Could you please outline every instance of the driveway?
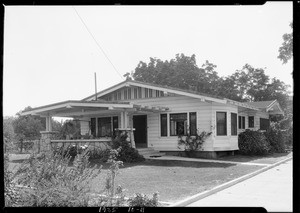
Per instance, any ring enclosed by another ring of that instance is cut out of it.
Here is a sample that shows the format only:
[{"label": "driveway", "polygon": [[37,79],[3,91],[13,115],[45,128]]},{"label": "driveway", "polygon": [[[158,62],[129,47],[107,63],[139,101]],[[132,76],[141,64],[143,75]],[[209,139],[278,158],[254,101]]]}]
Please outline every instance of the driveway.
[{"label": "driveway", "polygon": [[230,207],[234,206],[239,207],[264,207],[268,212],[272,211],[279,212],[292,212],[292,190],[293,186],[292,171],[292,164],[293,160],[290,160],[277,166],[253,177],[212,195],[190,204],[187,206],[194,207]]}]

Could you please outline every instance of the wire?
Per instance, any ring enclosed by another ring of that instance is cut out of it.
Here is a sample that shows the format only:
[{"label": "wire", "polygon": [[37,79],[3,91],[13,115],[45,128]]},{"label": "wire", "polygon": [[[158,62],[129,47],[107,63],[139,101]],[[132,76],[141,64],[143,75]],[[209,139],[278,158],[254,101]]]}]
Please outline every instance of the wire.
[{"label": "wire", "polygon": [[89,29],[81,17],[73,5],[72,7],[75,11],[77,15],[85,27],[88,32],[91,36],[97,45],[98,47],[102,52],[107,59],[110,63],[114,69],[123,80],[123,78],[121,74],[120,74],[112,62],[104,51],[99,44]]}]

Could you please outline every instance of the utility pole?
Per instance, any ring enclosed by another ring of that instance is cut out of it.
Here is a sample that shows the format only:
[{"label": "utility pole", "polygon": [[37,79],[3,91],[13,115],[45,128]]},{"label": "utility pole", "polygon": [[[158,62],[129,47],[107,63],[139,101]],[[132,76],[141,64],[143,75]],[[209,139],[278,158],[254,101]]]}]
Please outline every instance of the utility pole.
[{"label": "utility pole", "polygon": [[95,102],[97,99],[97,83],[96,76],[96,72],[94,73],[95,83]]}]

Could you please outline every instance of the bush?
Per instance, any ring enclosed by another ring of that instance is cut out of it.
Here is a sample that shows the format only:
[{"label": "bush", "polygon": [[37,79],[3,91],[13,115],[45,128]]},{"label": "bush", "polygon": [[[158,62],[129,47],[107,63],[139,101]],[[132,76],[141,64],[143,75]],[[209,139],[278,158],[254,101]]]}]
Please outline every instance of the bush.
[{"label": "bush", "polygon": [[239,134],[238,139],[239,153],[247,155],[265,155],[269,153],[271,148],[270,145],[269,141],[268,141],[263,133],[259,131],[255,131],[249,130],[247,128],[247,130]]},{"label": "bush", "polygon": [[128,201],[128,205],[132,207],[157,207],[158,205],[158,193],[154,193],[152,196],[152,198],[150,198],[145,195],[138,193],[136,193],[134,197],[129,199]]},{"label": "bush", "polygon": [[124,135],[120,135],[116,136],[114,140],[113,139],[112,149],[116,149],[120,148],[120,151],[117,157],[117,160],[125,162],[133,163],[134,162],[140,162],[145,160],[145,158],[141,155],[140,155],[136,149],[131,147],[130,142],[127,141],[127,136],[125,133]]},{"label": "bush", "polygon": [[85,152],[76,156],[72,167],[68,167],[70,161],[70,157],[65,157],[61,155],[57,154],[48,153],[43,153],[39,158],[32,156],[29,160],[24,162],[16,172],[17,183],[26,186],[19,189],[22,201],[17,205],[24,206],[41,206],[45,207],[52,206],[88,206],[89,197],[88,193],[91,191],[90,182],[99,175],[101,168],[96,166],[92,168],[89,168],[88,157]]},{"label": "bush", "polygon": [[276,127],[275,125],[271,125],[270,127],[265,133],[266,138],[269,143],[270,143],[271,149],[270,151],[273,152],[280,153],[284,153],[286,148],[285,145],[285,138],[281,130],[277,128]]},{"label": "bush", "polygon": [[191,152],[201,150],[203,150],[202,147],[203,144],[207,138],[208,137],[212,134],[212,132],[208,132],[208,133],[204,131],[199,134],[199,131],[196,132],[198,133],[194,136],[192,136],[189,134],[183,138],[185,136],[178,136],[178,147],[180,150],[180,146],[184,146],[184,150],[187,152]]}]

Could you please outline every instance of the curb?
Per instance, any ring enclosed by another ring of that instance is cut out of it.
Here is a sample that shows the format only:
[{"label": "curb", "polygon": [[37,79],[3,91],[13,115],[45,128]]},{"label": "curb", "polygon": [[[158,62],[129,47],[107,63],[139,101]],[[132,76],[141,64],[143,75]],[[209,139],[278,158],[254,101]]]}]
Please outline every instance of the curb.
[{"label": "curb", "polygon": [[248,174],[220,185],[208,191],[205,191],[194,195],[181,201],[174,203],[168,206],[169,207],[182,207],[187,206],[187,205],[197,201],[211,195],[230,187],[234,185],[250,178],[268,170],[277,166],[280,164],[281,164],[292,159],[294,157],[290,157],[273,164],[269,166],[267,166],[252,173]]}]

